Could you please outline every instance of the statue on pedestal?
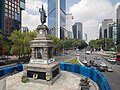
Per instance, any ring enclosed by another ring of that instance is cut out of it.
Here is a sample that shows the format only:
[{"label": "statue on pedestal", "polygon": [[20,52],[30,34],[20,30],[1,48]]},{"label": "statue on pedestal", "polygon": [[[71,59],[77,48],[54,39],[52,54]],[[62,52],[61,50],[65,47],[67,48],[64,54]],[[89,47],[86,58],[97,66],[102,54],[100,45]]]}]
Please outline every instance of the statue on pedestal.
[{"label": "statue on pedestal", "polygon": [[46,22],[46,18],[47,18],[45,10],[44,9],[42,4],[42,8],[43,9],[39,8],[40,16],[40,18],[42,25]]}]

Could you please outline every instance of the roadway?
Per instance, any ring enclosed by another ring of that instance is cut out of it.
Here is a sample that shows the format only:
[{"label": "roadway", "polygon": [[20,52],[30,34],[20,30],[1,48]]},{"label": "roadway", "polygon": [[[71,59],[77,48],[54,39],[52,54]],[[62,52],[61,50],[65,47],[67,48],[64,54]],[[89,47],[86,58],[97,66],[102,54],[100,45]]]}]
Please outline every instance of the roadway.
[{"label": "roadway", "polygon": [[[107,59],[108,57],[94,53],[93,53],[89,55],[85,54],[84,50],[80,52],[80,61],[82,62],[85,58],[86,56],[88,63],[90,59],[91,60],[94,60],[96,64],[101,64],[99,63],[104,62],[107,66],[111,66],[113,68],[113,72],[106,72],[108,71],[102,72],[103,74],[107,79],[112,89],[113,90],[120,90],[120,66],[113,64],[107,61]],[[95,60],[94,57],[97,56],[101,59],[99,60]]]}]

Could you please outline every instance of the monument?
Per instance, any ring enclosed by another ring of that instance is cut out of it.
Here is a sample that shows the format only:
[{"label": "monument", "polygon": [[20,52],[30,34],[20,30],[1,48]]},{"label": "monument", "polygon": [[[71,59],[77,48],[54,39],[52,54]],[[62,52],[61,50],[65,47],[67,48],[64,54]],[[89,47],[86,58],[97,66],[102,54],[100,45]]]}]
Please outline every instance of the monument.
[{"label": "monument", "polygon": [[27,77],[29,81],[41,83],[46,84],[52,84],[59,78],[61,74],[59,64],[60,63],[56,62],[53,56],[53,50],[52,52],[53,46],[53,41],[49,38],[47,32],[48,34],[48,27],[45,25],[44,24],[46,21],[46,16],[47,18],[45,11],[43,7],[43,6],[42,4],[42,9],[39,9],[40,15],[41,15],[40,19],[42,24],[40,25],[38,25],[37,29],[36,29],[38,33],[36,38],[35,39],[31,41],[30,46],[32,50],[31,57],[29,64],[27,64],[24,68],[26,72],[26,77]]}]

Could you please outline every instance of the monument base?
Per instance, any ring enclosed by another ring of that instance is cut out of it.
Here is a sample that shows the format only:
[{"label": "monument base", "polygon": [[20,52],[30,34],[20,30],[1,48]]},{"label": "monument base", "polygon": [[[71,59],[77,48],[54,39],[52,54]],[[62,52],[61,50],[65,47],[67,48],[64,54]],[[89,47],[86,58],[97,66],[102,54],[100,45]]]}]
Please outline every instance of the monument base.
[{"label": "monument base", "polygon": [[29,80],[29,81],[39,83],[50,85],[51,85],[59,78],[61,74],[59,64],[58,62],[54,62],[48,65],[46,64],[34,64],[30,63],[26,65],[24,69],[26,70],[24,71],[27,71],[26,75]]}]

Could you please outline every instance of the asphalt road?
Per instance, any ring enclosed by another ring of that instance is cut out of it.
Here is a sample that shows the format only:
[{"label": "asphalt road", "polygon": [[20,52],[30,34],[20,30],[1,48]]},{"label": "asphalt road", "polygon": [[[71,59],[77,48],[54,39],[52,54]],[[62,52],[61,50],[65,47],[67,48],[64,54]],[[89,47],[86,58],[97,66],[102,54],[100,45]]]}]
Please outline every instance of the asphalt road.
[{"label": "asphalt road", "polygon": [[[112,89],[113,90],[120,90],[120,66],[113,64],[111,64],[111,63],[107,61],[107,57],[93,53],[89,55],[85,54],[85,52],[83,51],[80,52],[80,58],[81,56],[80,61],[82,62],[85,58],[86,55],[88,63],[90,61],[88,60],[93,60],[96,62],[94,63],[100,64],[100,62],[104,62],[107,66],[111,66],[113,68],[113,72],[106,72],[108,71],[102,72],[103,74],[107,79]],[[97,56],[101,59],[99,60],[94,60],[94,57]]]}]

